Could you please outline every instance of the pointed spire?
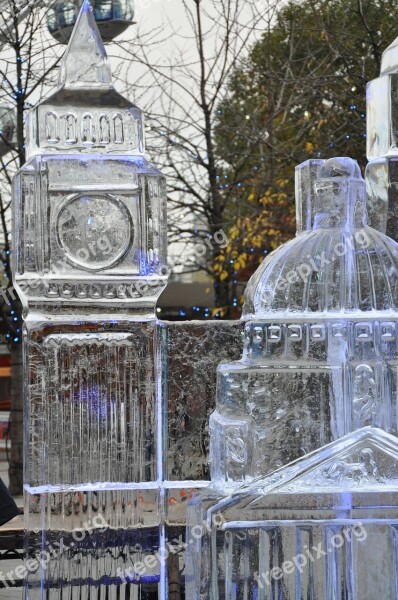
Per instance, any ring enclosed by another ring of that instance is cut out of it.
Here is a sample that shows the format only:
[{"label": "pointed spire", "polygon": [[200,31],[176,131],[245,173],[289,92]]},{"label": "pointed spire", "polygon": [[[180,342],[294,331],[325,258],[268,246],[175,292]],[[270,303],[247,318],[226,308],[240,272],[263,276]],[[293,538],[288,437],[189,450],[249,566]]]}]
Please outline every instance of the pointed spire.
[{"label": "pointed spire", "polygon": [[381,75],[391,73],[398,72],[398,37],[392,43],[383,53],[381,63]]},{"label": "pointed spire", "polygon": [[61,65],[59,81],[59,86],[62,87],[84,88],[89,87],[108,87],[112,85],[112,75],[104,45],[93,14],[89,0],[84,0],[83,4],[78,17],[68,46],[63,58]]}]

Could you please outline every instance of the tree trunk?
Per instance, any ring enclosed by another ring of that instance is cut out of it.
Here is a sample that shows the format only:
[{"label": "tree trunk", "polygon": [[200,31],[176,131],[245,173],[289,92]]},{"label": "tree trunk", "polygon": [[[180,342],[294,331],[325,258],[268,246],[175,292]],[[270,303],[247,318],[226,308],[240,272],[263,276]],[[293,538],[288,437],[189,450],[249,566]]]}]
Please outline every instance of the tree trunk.
[{"label": "tree trunk", "polygon": [[[21,495],[23,491],[23,399],[24,388],[23,358],[22,334],[15,333],[19,339],[19,344],[12,343],[11,348],[12,367],[11,376],[11,424],[10,428],[11,450],[11,456],[9,468],[9,490],[12,495]],[[17,86],[18,92],[16,101],[17,115],[17,147],[20,169],[26,162],[24,121],[25,101],[25,93],[23,89],[23,60],[18,30],[18,15],[15,16],[14,21],[16,40],[14,47],[16,56]],[[12,304],[19,328],[22,329],[22,306],[19,298],[14,299],[11,294]],[[8,275],[11,286],[12,276],[9,261],[8,262]],[[6,241],[8,250],[10,250],[8,235]]]},{"label": "tree trunk", "polygon": [[9,490],[12,495],[21,495],[23,490],[23,358],[22,343],[17,346],[14,346],[11,351],[12,363],[11,396],[11,425],[10,429],[11,447],[11,455],[9,469]]},{"label": "tree trunk", "polygon": [[214,277],[215,300],[215,304],[216,308],[224,308],[223,314],[224,318],[229,318],[230,310],[231,309],[230,302],[230,280],[229,278],[221,282],[218,277]]}]

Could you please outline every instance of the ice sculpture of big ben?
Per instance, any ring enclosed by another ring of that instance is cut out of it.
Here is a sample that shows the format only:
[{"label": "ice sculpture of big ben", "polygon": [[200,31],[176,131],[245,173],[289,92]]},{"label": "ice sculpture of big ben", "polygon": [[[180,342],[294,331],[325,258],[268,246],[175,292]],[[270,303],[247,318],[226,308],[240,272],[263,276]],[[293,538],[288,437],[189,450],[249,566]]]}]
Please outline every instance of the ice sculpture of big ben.
[{"label": "ice sculpture of big ben", "polygon": [[[26,457],[25,486],[27,528],[28,572],[25,599],[74,598],[73,586],[78,586],[78,597],[102,599],[137,597],[128,590],[132,584],[141,598],[149,598],[159,581],[159,564],[155,563],[138,573],[135,566],[158,545],[161,534],[158,481],[160,452],[158,430],[160,426],[154,355],[155,341],[155,303],[167,282],[166,253],[166,203],[164,178],[144,158],[143,113],[115,91],[105,51],[89,3],[85,1],[62,63],[58,90],[30,112],[28,122],[28,161],[16,177],[14,189],[14,281],[24,306]],[[44,559],[35,564],[38,552]]]}]

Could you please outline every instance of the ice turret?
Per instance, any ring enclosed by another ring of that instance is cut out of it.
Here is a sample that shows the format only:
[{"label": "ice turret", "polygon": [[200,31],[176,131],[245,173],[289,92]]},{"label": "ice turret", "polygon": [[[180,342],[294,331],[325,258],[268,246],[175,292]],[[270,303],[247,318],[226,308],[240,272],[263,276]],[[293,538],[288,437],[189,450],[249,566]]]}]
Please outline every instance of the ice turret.
[{"label": "ice turret", "polygon": [[118,93],[113,86],[110,64],[88,0],[84,1],[68,46],[61,62],[57,91],[34,107],[28,116],[27,130],[28,134],[27,152],[29,157],[40,152],[84,154],[92,152],[106,154],[126,154],[139,157],[144,155],[143,112],[127,99]]}]

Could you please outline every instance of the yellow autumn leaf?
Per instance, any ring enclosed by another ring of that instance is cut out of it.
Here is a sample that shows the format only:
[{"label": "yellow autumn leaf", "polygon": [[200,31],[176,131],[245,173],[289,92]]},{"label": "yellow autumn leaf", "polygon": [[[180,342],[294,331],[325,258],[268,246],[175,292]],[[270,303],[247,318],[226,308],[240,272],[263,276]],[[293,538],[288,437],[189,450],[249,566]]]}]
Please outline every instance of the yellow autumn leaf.
[{"label": "yellow autumn leaf", "polygon": [[224,270],[223,270],[220,275],[219,279],[221,280],[219,281],[225,281],[228,277],[228,272]]}]

